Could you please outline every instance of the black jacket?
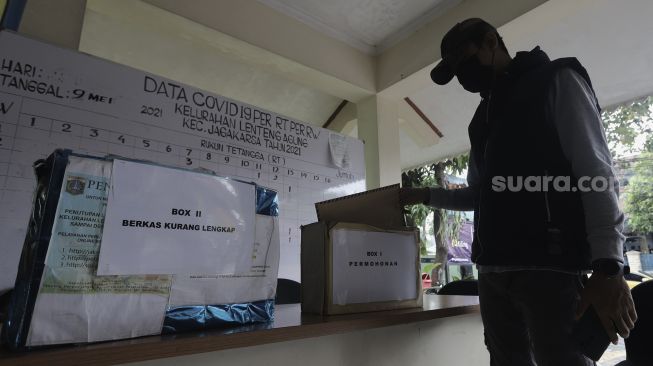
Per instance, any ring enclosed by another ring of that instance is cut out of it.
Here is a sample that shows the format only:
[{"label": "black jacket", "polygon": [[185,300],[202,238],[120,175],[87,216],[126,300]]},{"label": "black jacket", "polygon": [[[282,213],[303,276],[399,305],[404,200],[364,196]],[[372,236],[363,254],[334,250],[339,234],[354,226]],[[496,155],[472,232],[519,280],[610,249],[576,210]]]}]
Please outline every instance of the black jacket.
[{"label": "black jacket", "polygon": [[[579,192],[555,192],[549,184],[549,192],[523,190],[515,192],[509,190],[497,191],[493,185],[493,177],[523,177],[570,177],[571,185],[577,184],[569,162],[564,156],[555,127],[549,117],[548,100],[556,73],[565,68],[571,68],[579,74],[592,86],[587,72],[574,57],[551,61],[539,47],[529,52],[519,52],[509,65],[505,73],[498,77],[491,92],[485,93],[468,128],[471,143],[470,169],[476,169],[477,181],[469,181],[470,187],[456,192],[431,192],[450,202],[442,207],[453,209],[474,209],[475,233],[472,248],[472,260],[480,265],[523,266],[542,266],[573,270],[590,268],[590,248],[586,238],[584,212]],[[472,207],[462,207],[454,202],[470,203]]]}]

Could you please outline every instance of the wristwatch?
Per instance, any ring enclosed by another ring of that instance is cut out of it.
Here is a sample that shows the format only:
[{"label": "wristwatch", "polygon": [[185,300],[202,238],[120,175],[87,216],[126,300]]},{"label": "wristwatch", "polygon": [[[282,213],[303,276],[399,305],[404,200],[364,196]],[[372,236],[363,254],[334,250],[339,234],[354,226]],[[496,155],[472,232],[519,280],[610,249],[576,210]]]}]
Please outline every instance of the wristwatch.
[{"label": "wristwatch", "polygon": [[597,259],[592,264],[592,268],[593,272],[603,274],[609,278],[613,278],[624,274],[624,267],[623,263],[613,259]]}]

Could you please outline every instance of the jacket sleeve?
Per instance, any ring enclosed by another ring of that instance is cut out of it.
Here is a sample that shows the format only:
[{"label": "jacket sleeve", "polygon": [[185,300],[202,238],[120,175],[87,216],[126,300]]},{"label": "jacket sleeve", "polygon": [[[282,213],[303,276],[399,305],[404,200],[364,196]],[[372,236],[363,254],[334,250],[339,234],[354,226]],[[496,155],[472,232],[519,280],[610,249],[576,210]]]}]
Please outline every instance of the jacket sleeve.
[{"label": "jacket sleeve", "polygon": [[573,175],[578,179],[588,180],[597,179],[609,183],[608,189],[581,189],[581,198],[584,210],[587,238],[591,248],[592,260],[607,258],[623,261],[622,253],[624,238],[622,233],[624,218],[618,203],[618,182],[613,171],[611,154],[608,148],[595,95],[585,79],[570,68],[564,68],[556,74],[550,91],[547,115],[556,128],[563,152],[570,163]]},{"label": "jacket sleeve", "polygon": [[474,209],[474,205],[478,191],[478,170],[475,162],[474,161],[472,152],[470,152],[470,156],[467,177],[468,187],[464,188],[450,190],[441,188],[430,188],[430,199],[428,205],[432,207],[458,211],[471,211]]}]

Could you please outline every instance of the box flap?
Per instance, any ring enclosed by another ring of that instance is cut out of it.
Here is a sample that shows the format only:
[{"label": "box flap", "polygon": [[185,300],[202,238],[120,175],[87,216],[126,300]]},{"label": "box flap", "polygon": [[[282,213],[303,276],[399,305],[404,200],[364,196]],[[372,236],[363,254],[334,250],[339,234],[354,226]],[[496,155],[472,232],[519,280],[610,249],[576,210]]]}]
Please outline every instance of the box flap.
[{"label": "box flap", "polygon": [[301,227],[301,249],[300,253],[301,263],[301,307],[303,312],[314,313],[320,314],[324,313],[325,302],[326,280],[325,276],[326,272],[325,254],[326,248],[325,242],[327,235],[327,224],[324,222],[317,222]]},{"label": "box flap", "polygon": [[384,187],[317,203],[315,204],[317,215],[319,221],[361,223],[383,228],[400,228],[405,226],[405,221],[403,213],[403,209],[399,202],[399,184]]}]

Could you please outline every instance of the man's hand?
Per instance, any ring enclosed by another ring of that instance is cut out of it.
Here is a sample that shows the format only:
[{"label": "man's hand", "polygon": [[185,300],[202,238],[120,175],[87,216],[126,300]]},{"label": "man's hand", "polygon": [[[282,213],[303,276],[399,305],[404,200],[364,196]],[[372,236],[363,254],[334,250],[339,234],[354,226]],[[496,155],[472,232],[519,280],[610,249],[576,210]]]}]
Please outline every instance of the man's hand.
[{"label": "man's hand", "polygon": [[425,202],[429,198],[430,194],[430,188],[401,188],[399,192],[399,201],[402,206],[420,204]]},{"label": "man's hand", "polygon": [[581,293],[581,299],[576,314],[577,321],[589,306],[593,305],[609,337],[614,344],[618,343],[617,333],[624,338],[628,338],[630,330],[634,327],[637,316],[629,288],[623,276],[618,276],[614,278],[609,278],[601,273],[594,273],[590,278]]}]

